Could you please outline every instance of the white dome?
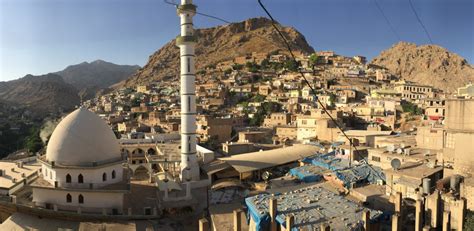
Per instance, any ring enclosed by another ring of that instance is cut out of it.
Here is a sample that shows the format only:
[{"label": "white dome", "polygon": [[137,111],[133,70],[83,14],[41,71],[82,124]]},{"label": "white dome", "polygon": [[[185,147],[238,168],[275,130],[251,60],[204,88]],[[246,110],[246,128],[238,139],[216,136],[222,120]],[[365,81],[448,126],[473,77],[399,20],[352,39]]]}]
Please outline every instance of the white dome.
[{"label": "white dome", "polygon": [[84,108],[79,108],[68,115],[59,123],[52,134],[47,147],[46,158],[48,162],[54,161],[58,164],[71,166],[90,165],[94,162],[98,164],[120,159],[120,146],[114,134],[108,125],[102,119],[92,112]]}]

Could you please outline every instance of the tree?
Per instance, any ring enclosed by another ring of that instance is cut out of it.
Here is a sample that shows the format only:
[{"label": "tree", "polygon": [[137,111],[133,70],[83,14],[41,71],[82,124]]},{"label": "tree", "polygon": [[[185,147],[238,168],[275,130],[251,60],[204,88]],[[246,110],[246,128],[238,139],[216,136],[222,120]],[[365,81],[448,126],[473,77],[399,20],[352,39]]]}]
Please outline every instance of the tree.
[{"label": "tree", "polygon": [[224,73],[225,74],[227,75],[231,73],[233,71],[231,70],[233,69],[229,68],[225,70]]},{"label": "tree", "polygon": [[245,66],[246,66],[247,70],[253,73],[255,73],[259,71],[260,67],[259,65],[258,65],[254,62],[247,62]]},{"label": "tree", "polygon": [[252,101],[257,102],[263,102],[266,98],[265,96],[258,94],[256,95],[252,98]]},{"label": "tree", "polygon": [[309,62],[313,70],[315,69],[313,68],[317,65],[319,57],[314,53],[312,54],[311,54],[309,58]]},{"label": "tree", "polygon": [[232,69],[235,70],[240,70],[244,67],[243,66],[242,64],[234,64],[233,66],[232,64]]},{"label": "tree", "polygon": [[420,108],[416,105],[408,101],[402,101],[401,104],[403,111],[403,112],[407,112],[411,114],[412,115],[419,115],[423,114],[423,112],[421,108]]},{"label": "tree", "polygon": [[261,126],[262,122],[263,123],[265,116],[269,115],[274,112],[280,112],[282,108],[282,105],[278,103],[274,102],[265,102],[259,107],[258,107],[257,111],[251,119],[250,118],[249,125],[254,126]]},{"label": "tree", "polygon": [[300,63],[292,59],[287,60],[284,64],[284,68],[285,68],[291,71],[296,72],[298,69]]},{"label": "tree", "polygon": [[34,127],[29,130],[29,136],[26,138],[25,147],[29,151],[33,153],[38,152],[43,146],[43,144],[40,137],[39,136],[39,129],[35,127]]},{"label": "tree", "polygon": [[262,70],[263,69],[267,69],[270,65],[270,63],[268,59],[263,59],[260,64]]}]

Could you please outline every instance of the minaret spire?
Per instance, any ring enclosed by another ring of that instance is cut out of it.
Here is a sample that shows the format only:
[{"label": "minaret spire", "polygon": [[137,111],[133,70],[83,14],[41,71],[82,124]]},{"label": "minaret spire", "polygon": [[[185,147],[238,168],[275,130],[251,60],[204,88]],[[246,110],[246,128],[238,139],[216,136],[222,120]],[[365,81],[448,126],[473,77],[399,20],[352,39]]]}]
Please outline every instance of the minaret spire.
[{"label": "minaret spire", "polygon": [[178,7],[177,12],[180,18],[181,35],[176,38],[176,44],[180,49],[180,81],[181,85],[180,89],[181,99],[181,178],[183,181],[192,180],[199,180],[199,167],[197,162],[196,147],[196,107],[195,84],[195,54],[194,50],[197,39],[194,33],[193,24],[193,17],[196,11],[196,6],[192,4],[192,0],[181,0],[181,3]]}]

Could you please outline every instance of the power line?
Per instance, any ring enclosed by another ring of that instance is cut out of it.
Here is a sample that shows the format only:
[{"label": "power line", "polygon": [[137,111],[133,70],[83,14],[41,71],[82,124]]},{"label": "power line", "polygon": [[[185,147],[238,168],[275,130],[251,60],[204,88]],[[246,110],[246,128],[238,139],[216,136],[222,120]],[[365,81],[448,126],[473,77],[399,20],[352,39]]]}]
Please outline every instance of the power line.
[{"label": "power line", "polygon": [[416,11],[411,0],[408,0],[410,7],[416,17],[417,20],[423,29],[429,40],[432,45],[433,43],[432,39],[427,29]]},{"label": "power line", "polygon": [[[273,17],[260,0],[257,0],[260,6],[271,20],[273,28],[276,30],[284,42],[294,62],[297,62],[296,58],[290,45],[288,41],[276,25],[276,22]],[[357,148],[354,144],[352,140],[348,136],[343,129],[339,124],[328,111],[327,109],[320,100],[319,97],[316,97],[317,102],[328,116],[330,119],[336,126],[341,132],[344,136],[349,142],[350,146],[354,147],[355,151],[359,152]],[[298,67],[298,71],[305,83],[310,89],[313,95],[317,96],[317,94],[315,90],[304,75],[304,74]],[[367,162],[367,166],[372,169],[377,176],[385,183],[385,180],[378,173],[375,169],[373,169]],[[351,161],[350,159],[349,162]]]},{"label": "power line", "polygon": [[[230,24],[231,22],[216,16],[211,15],[195,11],[191,11],[185,10],[184,9],[181,11],[190,12],[195,12],[196,14],[210,18],[221,21],[225,23]],[[178,4],[173,2],[167,1],[169,0],[164,0],[165,3],[177,7],[180,5]]]},{"label": "power line", "polygon": [[397,38],[399,42],[400,40],[401,42],[401,38],[395,29],[390,21],[381,7],[378,3],[377,0],[373,0],[373,1],[377,8],[380,12],[382,15],[384,19],[388,25],[390,29]]}]

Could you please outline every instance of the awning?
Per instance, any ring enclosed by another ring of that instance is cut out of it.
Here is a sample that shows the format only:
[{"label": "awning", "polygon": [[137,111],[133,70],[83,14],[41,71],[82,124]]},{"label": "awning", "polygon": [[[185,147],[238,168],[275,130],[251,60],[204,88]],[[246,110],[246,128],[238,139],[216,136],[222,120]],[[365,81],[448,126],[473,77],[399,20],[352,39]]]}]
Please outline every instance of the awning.
[{"label": "awning", "polygon": [[237,171],[240,173],[249,172],[253,171],[277,166],[293,162],[313,155],[317,154],[320,149],[319,147],[312,145],[294,145],[294,146],[264,151],[255,152],[243,154],[235,155],[228,157],[218,159],[224,161],[233,167]]}]

